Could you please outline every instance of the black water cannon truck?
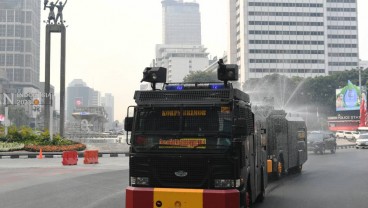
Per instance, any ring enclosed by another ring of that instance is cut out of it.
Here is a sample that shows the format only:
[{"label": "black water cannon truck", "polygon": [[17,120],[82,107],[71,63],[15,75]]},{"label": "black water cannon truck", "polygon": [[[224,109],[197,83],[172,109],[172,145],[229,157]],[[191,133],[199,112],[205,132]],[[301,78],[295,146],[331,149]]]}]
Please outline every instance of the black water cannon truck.
[{"label": "black water cannon truck", "polygon": [[301,116],[288,114],[283,110],[277,110],[271,105],[257,105],[252,107],[253,112],[255,115],[256,134],[260,136],[262,145],[266,149],[268,158],[267,163],[267,172],[270,178],[277,179],[288,173],[301,173],[303,165],[307,160],[308,156],[307,147],[307,128],[305,122]]},{"label": "black water cannon truck", "polygon": [[264,200],[267,183],[267,153],[261,145],[260,137],[256,137],[254,130],[254,115],[252,111],[248,94],[232,87],[230,81],[238,80],[238,65],[224,64],[220,59],[218,69],[218,79],[224,82],[198,83],[166,83],[166,69],[162,67],[146,67],[142,81],[151,83],[152,90],[136,91],[133,97],[137,105],[128,107],[127,116],[125,120],[125,129],[129,134],[126,142],[130,144],[129,161],[129,185],[126,189],[126,208],[155,207],[228,208],[248,208],[253,202]]}]

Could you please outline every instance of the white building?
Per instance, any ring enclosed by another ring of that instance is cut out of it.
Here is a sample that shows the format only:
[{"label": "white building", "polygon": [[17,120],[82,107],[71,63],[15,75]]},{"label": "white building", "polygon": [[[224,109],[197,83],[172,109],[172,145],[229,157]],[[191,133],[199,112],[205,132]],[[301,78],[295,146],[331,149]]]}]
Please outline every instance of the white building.
[{"label": "white building", "polygon": [[167,68],[167,82],[182,82],[184,77],[188,75],[190,71],[204,70],[209,64],[208,53],[202,44],[201,46],[201,21],[199,8],[199,4],[195,2],[185,2],[182,0],[162,0],[162,28],[163,44],[156,45],[156,55],[155,59],[150,66],[164,67]]},{"label": "white building", "polygon": [[196,71],[203,70],[209,65],[208,54],[203,46],[195,45],[156,45],[156,57],[155,66],[159,66],[167,68],[167,82],[182,82],[184,77],[189,74],[190,71]]},{"label": "white building", "polygon": [[358,67],[358,45],[357,6],[356,0],[311,0],[307,1],[301,0],[229,0],[230,18],[228,58],[230,63],[239,64],[240,78],[242,82],[250,78],[262,77],[269,74],[278,73],[289,76],[300,76],[304,77],[330,74],[334,72],[347,70]]}]

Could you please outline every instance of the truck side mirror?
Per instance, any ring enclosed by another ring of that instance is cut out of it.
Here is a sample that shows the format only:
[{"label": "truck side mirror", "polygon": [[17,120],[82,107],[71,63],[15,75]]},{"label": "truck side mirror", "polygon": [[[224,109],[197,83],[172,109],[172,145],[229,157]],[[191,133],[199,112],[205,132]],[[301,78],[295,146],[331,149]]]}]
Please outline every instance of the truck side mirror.
[{"label": "truck side mirror", "polygon": [[234,136],[238,137],[239,136],[247,135],[247,126],[246,119],[242,118],[238,118],[234,120],[233,131]]},{"label": "truck side mirror", "polygon": [[133,119],[133,117],[126,117],[124,121],[124,130],[127,131],[132,131]]}]

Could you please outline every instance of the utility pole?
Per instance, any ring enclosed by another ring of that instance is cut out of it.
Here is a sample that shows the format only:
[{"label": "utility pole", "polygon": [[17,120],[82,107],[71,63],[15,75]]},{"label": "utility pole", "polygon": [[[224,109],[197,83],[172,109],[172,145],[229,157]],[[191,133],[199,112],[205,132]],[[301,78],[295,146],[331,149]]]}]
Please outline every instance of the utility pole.
[{"label": "utility pole", "polygon": [[360,67],[358,68],[359,72],[359,88],[361,91],[361,68]]}]

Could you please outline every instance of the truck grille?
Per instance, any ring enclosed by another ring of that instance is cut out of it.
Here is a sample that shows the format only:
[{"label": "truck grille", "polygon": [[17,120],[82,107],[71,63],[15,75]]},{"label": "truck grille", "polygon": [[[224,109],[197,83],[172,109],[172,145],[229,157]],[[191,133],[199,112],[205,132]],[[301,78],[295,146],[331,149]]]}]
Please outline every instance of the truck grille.
[{"label": "truck grille", "polygon": [[[234,162],[225,158],[182,157],[176,156],[170,157],[166,156],[165,158],[157,157],[130,157],[130,170],[131,176],[146,176],[150,177],[150,185],[153,187],[165,187],[172,188],[176,187],[187,188],[210,188],[214,185],[211,184],[214,178],[220,179],[223,178],[233,178],[235,175],[234,166]],[[186,176],[179,176],[186,173]]]},{"label": "truck grille", "polygon": [[[208,175],[207,170],[208,172],[208,165],[207,161],[202,159],[178,158],[168,158],[163,161],[159,159],[152,160],[152,165],[154,169],[154,179],[158,179],[156,181],[152,181],[158,183],[155,185],[161,185],[165,187],[187,187],[198,188],[206,186],[206,180]],[[175,173],[180,174],[180,172],[188,174],[182,177],[176,175]]]}]

